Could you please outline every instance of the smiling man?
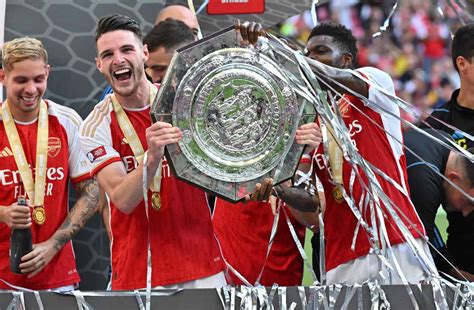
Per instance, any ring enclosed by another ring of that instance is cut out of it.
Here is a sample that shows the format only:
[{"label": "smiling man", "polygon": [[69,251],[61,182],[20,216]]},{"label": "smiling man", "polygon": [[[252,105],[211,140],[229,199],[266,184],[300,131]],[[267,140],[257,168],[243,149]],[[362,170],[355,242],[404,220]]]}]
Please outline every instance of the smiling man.
[{"label": "smiling man", "polygon": [[[178,142],[182,136],[180,130],[167,123],[159,122],[152,124],[150,113],[150,106],[157,92],[157,87],[146,79],[144,65],[149,56],[148,48],[142,44],[140,25],[135,21],[122,15],[112,15],[99,19],[96,33],[97,67],[112,87],[113,92],[97,105],[81,126],[81,142],[93,167],[92,174],[96,176],[110,199],[111,228],[112,290],[128,290],[146,287],[147,265],[147,245],[150,240],[151,253],[152,287],[187,288],[220,287],[224,285],[223,266],[211,223],[210,213],[204,192],[172,176],[163,151],[167,144]],[[143,159],[147,150],[148,202],[146,206],[143,197]]]},{"label": "smiling man", "polygon": [[[89,165],[78,143],[78,127],[82,121],[75,111],[43,98],[47,85],[50,68],[46,51],[42,43],[36,39],[26,37],[13,40],[4,44],[2,61],[5,72],[4,84],[6,88],[7,98],[1,106],[0,129],[0,277],[0,289],[11,289],[17,286],[38,290],[48,289],[62,291],[74,289],[80,279],[76,269],[74,254],[70,240],[96,211],[100,203],[97,181],[90,178]],[[11,229],[21,229],[31,227],[33,239],[33,251],[23,256],[20,263],[21,274],[13,274],[9,268],[9,239]],[[68,181],[74,182],[78,194],[75,207],[68,211]],[[27,206],[17,205],[19,196],[28,196]]]}]

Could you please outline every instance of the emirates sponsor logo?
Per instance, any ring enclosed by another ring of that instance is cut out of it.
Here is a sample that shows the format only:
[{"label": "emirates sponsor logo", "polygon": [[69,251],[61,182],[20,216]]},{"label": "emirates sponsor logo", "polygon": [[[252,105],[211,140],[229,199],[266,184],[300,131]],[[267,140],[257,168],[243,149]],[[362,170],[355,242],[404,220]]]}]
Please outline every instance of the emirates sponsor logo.
[{"label": "emirates sponsor logo", "polygon": [[11,150],[7,145],[0,153],[0,158],[9,157],[9,156],[13,156],[13,154]]},{"label": "emirates sponsor logo", "polygon": [[[21,183],[21,178],[18,170],[13,171],[9,169],[0,170],[0,182],[3,186],[12,185],[17,185]],[[49,167],[46,172],[46,177],[47,181],[51,181],[62,180],[65,176],[65,172],[63,167]],[[36,171],[36,169],[32,169],[33,171],[33,176]]]},{"label": "emirates sponsor logo", "polygon": [[61,149],[61,140],[57,137],[49,137],[48,142],[48,156],[53,158],[57,156],[60,153]]}]

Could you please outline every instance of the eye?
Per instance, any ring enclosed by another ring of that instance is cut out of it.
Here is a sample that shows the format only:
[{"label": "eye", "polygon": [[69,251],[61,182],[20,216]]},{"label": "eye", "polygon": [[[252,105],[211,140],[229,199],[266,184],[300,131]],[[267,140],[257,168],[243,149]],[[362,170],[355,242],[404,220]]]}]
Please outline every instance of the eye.
[{"label": "eye", "polygon": [[104,53],[101,55],[101,59],[105,59],[111,56],[112,54],[109,52],[105,53]]}]

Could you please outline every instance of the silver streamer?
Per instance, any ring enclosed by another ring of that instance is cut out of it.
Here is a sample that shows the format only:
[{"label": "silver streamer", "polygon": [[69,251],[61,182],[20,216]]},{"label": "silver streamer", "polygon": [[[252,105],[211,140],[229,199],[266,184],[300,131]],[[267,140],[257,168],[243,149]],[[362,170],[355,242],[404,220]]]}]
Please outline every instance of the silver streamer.
[{"label": "silver streamer", "polygon": [[278,225],[280,214],[280,209],[282,208],[282,204],[281,200],[278,200],[278,205],[275,213],[274,216],[271,233],[270,235],[266,253],[265,259],[259,274],[256,280],[254,285],[256,286],[260,285],[260,281],[264,271],[266,265],[268,260],[268,257],[270,253],[274,240],[276,234],[278,229]]},{"label": "silver streamer", "polygon": [[311,16],[314,27],[315,26],[318,24],[317,13],[316,9],[318,4],[319,0],[312,0],[311,9]]},{"label": "silver streamer", "polygon": [[[225,310],[229,310],[231,309],[230,302],[230,297],[231,291],[230,293],[231,286],[229,285],[224,285],[226,286],[222,287],[222,294],[219,293],[219,290],[221,289],[217,289],[219,297],[220,297],[221,301]],[[224,295],[224,301],[222,302],[222,295]]]},{"label": "silver streamer", "polygon": [[283,310],[287,310],[287,297],[286,292],[287,294],[286,287],[278,287],[279,306],[280,308],[278,309]]},{"label": "silver streamer", "polygon": [[[375,282],[369,282],[368,285],[371,297],[371,305],[372,309],[385,309],[390,310],[391,306],[387,299],[385,295],[385,293],[377,281],[373,281]],[[415,309],[419,309],[417,303]]]},{"label": "silver streamer", "polygon": [[269,310],[274,308],[273,305],[273,300],[275,295],[278,291],[278,284],[273,284],[271,290],[270,289],[270,294],[268,295],[267,304],[267,309],[269,309]]},{"label": "silver streamer", "polygon": [[7,306],[7,310],[24,310],[26,309],[24,300],[24,296],[23,292],[12,292],[13,296],[12,302]]},{"label": "silver streamer", "polygon": [[288,226],[292,237],[296,245],[301,257],[303,258],[304,264],[304,265],[310,273],[311,277],[312,277],[313,285],[315,285],[319,284],[319,282],[314,271],[310,262],[307,256],[303,246],[298,238],[297,234],[293,225],[292,224],[285,208],[283,208],[284,213],[286,220]]},{"label": "silver streamer", "polygon": [[335,305],[343,286],[341,285],[343,284],[335,284],[328,287],[329,303],[329,307],[330,309],[334,309]]},{"label": "silver streamer", "polygon": [[304,286],[299,286],[298,289],[298,293],[301,303],[301,308],[304,310],[306,309],[307,301],[306,295],[306,291]]},{"label": "silver streamer", "polygon": [[79,310],[93,310],[93,309],[86,301],[81,291],[77,290],[73,290],[73,291],[69,292],[75,297],[77,305]]},{"label": "silver streamer", "polygon": [[398,1],[396,1],[392,8],[391,12],[390,13],[386,19],[383,24],[379,29],[380,30],[372,35],[373,38],[377,37],[381,35],[387,30],[390,25],[390,20],[392,16],[396,10],[398,6]]},{"label": "silver streamer", "polygon": [[[151,246],[150,229],[149,209],[148,200],[148,179],[147,175],[148,157],[148,153],[147,150],[144,154],[143,160],[142,187],[146,217],[147,221],[147,260],[146,283],[146,301],[145,305],[146,310],[151,310],[151,296],[152,274]],[[157,169],[161,169],[161,166]],[[140,299],[141,303],[141,297]]]},{"label": "silver streamer", "polygon": [[354,284],[354,285],[350,287],[350,290],[347,286],[345,298],[344,302],[341,307],[341,310],[347,310],[350,302],[354,296],[357,291],[362,289],[360,284]]},{"label": "silver streamer", "polygon": [[37,291],[32,292],[34,293],[35,299],[37,303],[39,310],[44,310],[44,305],[43,307],[42,301],[40,295],[41,294]]}]

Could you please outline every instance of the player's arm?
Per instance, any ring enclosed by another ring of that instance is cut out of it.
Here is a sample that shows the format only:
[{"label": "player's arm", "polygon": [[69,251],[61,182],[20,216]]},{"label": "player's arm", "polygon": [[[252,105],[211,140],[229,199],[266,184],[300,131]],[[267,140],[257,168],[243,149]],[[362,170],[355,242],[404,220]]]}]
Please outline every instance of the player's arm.
[{"label": "player's arm", "polygon": [[[131,213],[143,199],[143,162],[140,161],[137,168],[128,174],[122,162],[113,162],[105,167],[97,173],[97,177],[100,184],[116,207],[121,211],[127,214]],[[167,144],[176,143],[181,139],[182,135],[179,129],[168,123],[158,122],[147,128],[146,137],[148,146],[147,157],[147,182],[146,186],[149,187],[159,166],[159,164],[164,155],[164,149]]]},{"label": "player's arm", "polygon": [[40,272],[62,248],[66,243],[70,240],[83,228],[86,223],[99,208],[100,204],[106,203],[100,199],[98,181],[92,177],[75,184],[77,195],[77,200],[74,206],[68,213],[63,223],[55,233],[47,241],[33,245],[33,251],[22,257],[22,262],[20,266],[22,273],[30,274],[29,278]]},{"label": "player's arm", "polygon": [[[318,74],[322,78],[333,88],[337,91],[344,94],[351,94],[347,89],[340,87],[337,83],[341,84],[345,86],[349,89],[367,98],[369,94],[369,85],[351,72],[351,70],[345,69],[341,69],[329,66],[322,63],[316,60],[306,57],[306,60],[310,66],[312,70]],[[323,84],[321,87],[325,88]],[[333,82],[333,80],[337,82]]]},{"label": "player's arm", "polygon": [[[315,190],[313,192],[307,188],[307,184],[302,184],[297,187],[291,186],[291,182],[285,182],[287,183],[280,184],[275,187],[278,197],[290,207],[289,210],[297,221],[314,232],[319,229],[319,221],[318,219],[320,210],[321,202],[320,198]],[[300,163],[298,170],[307,173],[310,168],[310,164],[306,163]],[[311,182],[315,189],[314,178],[313,175]],[[297,181],[298,177],[295,177],[293,181]]]},{"label": "player's arm", "polygon": [[[291,186],[290,182],[281,184],[275,187],[279,197],[283,201],[290,207],[290,211],[295,218],[303,225],[315,231],[318,229],[319,220],[318,220],[320,201],[318,194],[315,190],[310,190],[307,186],[311,186],[315,189],[315,176],[313,174],[308,181],[297,186]],[[322,140],[322,136],[319,128],[316,123],[311,123],[300,126],[296,133],[295,139],[298,144],[306,145],[305,153],[309,155],[317,149]],[[303,173],[309,173],[311,166],[311,162],[301,162],[297,169]],[[294,178],[294,182],[298,182],[300,175],[296,174]]]}]

